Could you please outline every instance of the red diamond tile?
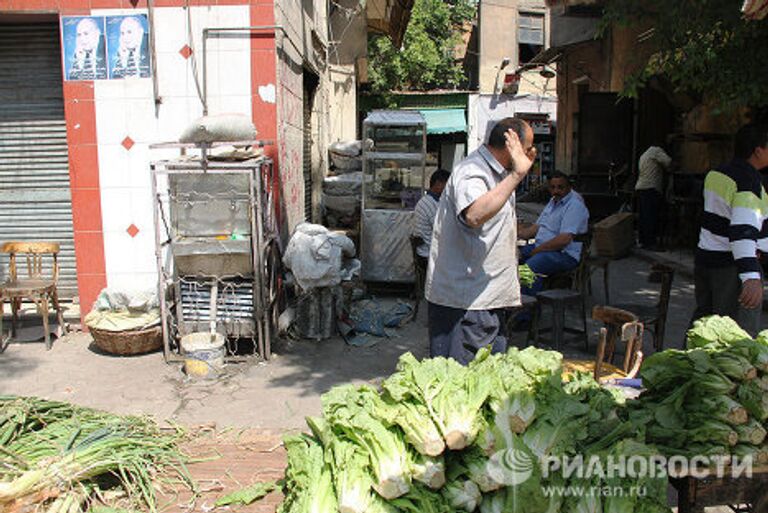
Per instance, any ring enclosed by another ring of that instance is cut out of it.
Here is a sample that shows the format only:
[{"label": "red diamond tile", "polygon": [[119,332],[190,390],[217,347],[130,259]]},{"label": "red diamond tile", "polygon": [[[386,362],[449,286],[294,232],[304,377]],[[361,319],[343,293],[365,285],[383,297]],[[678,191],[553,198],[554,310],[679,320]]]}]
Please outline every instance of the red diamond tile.
[{"label": "red diamond tile", "polygon": [[126,230],[129,235],[133,238],[140,232],[139,228],[137,227],[132,223]]},{"label": "red diamond tile", "polygon": [[130,137],[131,136],[126,136],[122,142],[122,146],[127,150],[131,149],[135,143],[134,142]]},{"label": "red diamond tile", "polygon": [[190,59],[189,58],[193,52],[191,48],[187,45],[186,44],[180,49],[179,53],[186,59]]}]

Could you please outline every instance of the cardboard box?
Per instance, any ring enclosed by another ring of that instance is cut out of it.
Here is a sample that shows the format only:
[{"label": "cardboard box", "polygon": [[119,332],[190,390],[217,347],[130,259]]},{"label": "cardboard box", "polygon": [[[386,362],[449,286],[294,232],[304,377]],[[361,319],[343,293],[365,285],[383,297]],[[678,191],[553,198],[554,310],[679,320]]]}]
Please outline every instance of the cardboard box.
[{"label": "cardboard box", "polygon": [[634,226],[634,215],[631,213],[618,213],[610,216],[595,224],[593,228],[593,241],[592,243],[598,256],[613,258],[617,258],[627,255],[635,243]]}]

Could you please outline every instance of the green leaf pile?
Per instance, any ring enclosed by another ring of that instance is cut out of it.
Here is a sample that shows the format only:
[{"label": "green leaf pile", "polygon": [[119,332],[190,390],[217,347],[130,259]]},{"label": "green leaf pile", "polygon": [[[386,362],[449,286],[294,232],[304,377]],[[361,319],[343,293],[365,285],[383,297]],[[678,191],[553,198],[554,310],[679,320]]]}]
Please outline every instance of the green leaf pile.
[{"label": "green leaf pile", "polygon": [[[382,382],[381,387],[345,385],[334,388],[322,397],[323,416],[307,418],[311,433],[287,438],[288,464],[284,489],[286,499],[278,512],[407,513],[489,512],[508,513],[545,513],[592,511],[585,502],[550,491],[570,486],[615,487],[628,491],[634,486],[644,486],[648,494],[606,500],[606,512],[667,512],[665,476],[656,476],[644,480],[623,478],[611,481],[600,475],[586,483],[559,470],[544,472],[543,462],[550,457],[593,457],[604,463],[609,456],[658,453],[639,438],[621,396],[598,385],[589,374],[576,374],[569,383],[562,383],[562,354],[533,348],[511,349],[503,355],[484,350],[466,367],[446,358],[418,360],[408,352],[401,357],[394,373]],[[744,429],[743,439],[756,439],[760,431]]]},{"label": "green leaf pile", "polygon": [[640,373],[646,390],[632,409],[631,417],[646,430],[646,440],[660,448],[667,456],[680,455],[691,457],[698,455],[720,456],[727,462],[733,455],[742,458],[751,457],[755,463],[768,463],[768,445],[765,441],[768,410],[768,332],[762,332],[754,340],[729,317],[711,316],[696,321],[687,334],[687,350],[667,350],[653,355],[644,361]]}]

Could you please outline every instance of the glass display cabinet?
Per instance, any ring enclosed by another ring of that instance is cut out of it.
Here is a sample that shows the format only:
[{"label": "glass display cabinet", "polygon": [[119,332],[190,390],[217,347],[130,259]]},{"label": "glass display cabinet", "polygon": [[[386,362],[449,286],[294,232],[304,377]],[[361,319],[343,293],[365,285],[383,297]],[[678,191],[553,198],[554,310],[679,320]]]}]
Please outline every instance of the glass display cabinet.
[{"label": "glass display cabinet", "polygon": [[426,158],[426,121],[419,111],[373,111],[363,122],[363,176],[360,256],[363,280],[374,282],[409,283],[414,281],[413,263],[410,236],[412,229],[413,208],[426,191],[428,179],[425,172]]}]

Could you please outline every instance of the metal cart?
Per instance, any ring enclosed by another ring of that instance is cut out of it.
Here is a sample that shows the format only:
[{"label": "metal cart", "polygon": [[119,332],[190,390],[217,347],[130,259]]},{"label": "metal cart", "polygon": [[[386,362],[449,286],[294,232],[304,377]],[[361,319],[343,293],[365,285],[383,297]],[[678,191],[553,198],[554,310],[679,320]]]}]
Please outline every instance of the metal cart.
[{"label": "metal cart", "polygon": [[363,280],[372,282],[413,283],[415,277],[410,242],[413,209],[426,190],[428,178],[425,173],[427,136],[425,119],[419,111],[373,111],[363,122],[363,176],[360,250]]},{"label": "metal cart", "polygon": [[[210,160],[207,147],[184,144],[169,143],[154,145],[150,148],[200,148],[201,155],[151,162],[156,251],[165,358],[168,362],[182,360],[179,341],[183,335],[200,331],[217,331],[227,337],[226,361],[235,361],[254,356],[269,360],[276,324],[280,279],[280,255],[273,206],[272,190],[273,164],[271,159],[262,156],[229,160]],[[241,144],[228,142],[217,145]]]}]

